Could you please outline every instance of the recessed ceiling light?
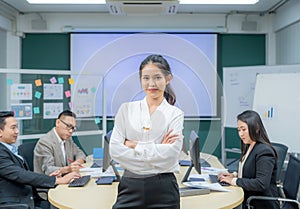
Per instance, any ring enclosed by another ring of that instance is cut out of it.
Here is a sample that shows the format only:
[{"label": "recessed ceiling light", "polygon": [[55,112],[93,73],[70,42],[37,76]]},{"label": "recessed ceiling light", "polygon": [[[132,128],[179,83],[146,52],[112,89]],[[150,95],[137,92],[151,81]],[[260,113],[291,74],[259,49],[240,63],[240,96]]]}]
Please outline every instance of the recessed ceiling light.
[{"label": "recessed ceiling light", "polygon": [[105,0],[27,0],[28,3],[33,4],[104,4],[106,3]]},{"label": "recessed ceiling light", "polygon": [[[255,4],[260,0],[179,0],[180,4],[224,4],[237,4],[235,5],[244,4]],[[33,4],[104,4],[107,2],[104,0],[27,0],[28,3]],[[159,0],[154,0],[157,1]],[[131,0],[127,0],[129,1]]]},{"label": "recessed ceiling light", "polygon": [[235,5],[244,4],[255,4],[260,0],[180,0],[180,4],[225,4],[223,5],[228,4],[237,4]]}]

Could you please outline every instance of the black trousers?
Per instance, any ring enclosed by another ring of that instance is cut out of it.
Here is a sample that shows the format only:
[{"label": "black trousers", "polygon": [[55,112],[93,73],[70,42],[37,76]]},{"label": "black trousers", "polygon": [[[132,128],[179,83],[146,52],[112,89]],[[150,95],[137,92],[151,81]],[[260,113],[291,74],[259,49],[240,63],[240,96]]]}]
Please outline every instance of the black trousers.
[{"label": "black trousers", "polygon": [[180,199],[178,185],[175,177],[173,173],[164,173],[144,178],[134,178],[123,176],[119,184],[118,189],[118,195],[117,200],[112,209],[180,209]]}]

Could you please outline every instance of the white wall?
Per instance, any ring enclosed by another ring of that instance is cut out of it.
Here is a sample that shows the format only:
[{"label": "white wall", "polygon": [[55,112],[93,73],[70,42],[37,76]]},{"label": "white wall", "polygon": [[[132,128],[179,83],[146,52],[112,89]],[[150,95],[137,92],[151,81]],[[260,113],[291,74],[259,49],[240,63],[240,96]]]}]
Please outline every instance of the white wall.
[{"label": "white wall", "polygon": [[[42,13],[40,14],[47,23],[47,30],[33,30],[31,21],[41,17],[35,13],[23,15],[21,13],[17,18],[16,23],[12,22],[8,23],[1,16],[0,27],[5,27],[8,32],[7,37],[7,67],[14,68],[18,68],[20,65],[21,39],[25,33],[52,33],[69,32],[75,29],[85,31],[145,31],[214,31],[224,33],[260,33],[267,34],[267,58],[266,63],[273,65],[278,63],[275,56],[278,56],[276,44],[277,32],[300,20],[300,2],[297,0],[291,0],[274,14],[267,14],[263,15],[249,14],[246,19],[252,21],[257,21],[258,25],[257,30],[253,31],[242,31],[241,28],[242,23],[245,19],[246,15],[237,13],[231,14],[178,14],[166,16],[116,16],[108,14],[89,14],[81,13],[77,14],[71,13]],[[289,35],[293,35],[293,31],[288,32]]]},{"label": "white wall", "polygon": [[276,53],[276,64],[280,65],[287,64],[300,64],[300,12],[299,14],[300,8],[300,0],[291,0],[285,5],[279,9],[274,20],[274,29],[276,36],[276,44],[275,42],[277,48]]}]

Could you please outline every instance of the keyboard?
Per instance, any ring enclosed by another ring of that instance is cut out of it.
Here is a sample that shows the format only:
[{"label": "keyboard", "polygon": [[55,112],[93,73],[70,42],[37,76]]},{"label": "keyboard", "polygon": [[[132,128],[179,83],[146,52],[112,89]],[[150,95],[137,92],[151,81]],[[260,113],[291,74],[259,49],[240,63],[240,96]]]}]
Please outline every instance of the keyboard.
[{"label": "keyboard", "polygon": [[198,195],[209,194],[210,192],[210,190],[205,188],[198,188],[182,187],[184,188],[179,188],[180,197],[191,196]]},{"label": "keyboard", "polygon": [[71,182],[70,182],[68,186],[71,187],[82,187],[86,185],[89,181],[91,177],[90,175],[86,175],[84,176],[83,176],[79,178],[75,179]]},{"label": "keyboard", "polygon": [[229,186],[230,184],[226,182],[221,182],[218,180],[218,176],[213,174],[209,174],[209,176],[211,183],[218,183],[222,186]]}]

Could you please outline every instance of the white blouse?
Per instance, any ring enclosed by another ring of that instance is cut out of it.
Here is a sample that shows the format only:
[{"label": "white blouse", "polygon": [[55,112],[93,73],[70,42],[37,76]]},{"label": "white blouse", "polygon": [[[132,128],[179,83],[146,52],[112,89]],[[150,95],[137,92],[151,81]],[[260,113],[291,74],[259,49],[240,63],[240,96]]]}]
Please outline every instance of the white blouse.
[{"label": "white blouse", "polygon": [[[116,116],[113,130],[110,142],[110,154],[113,160],[119,163],[121,167],[139,175],[155,174],[169,172],[179,172],[178,158],[182,147],[183,140],[183,136],[182,132],[183,128],[184,114],[179,108],[171,105],[164,99],[154,112],[150,116],[146,98],[142,100],[122,104]],[[172,144],[160,144],[164,136],[169,130],[173,130],[171,134],[179,134],[179,139]],[[135,149],[129,148],[123,144],[125,139],[138,141]]]}]

